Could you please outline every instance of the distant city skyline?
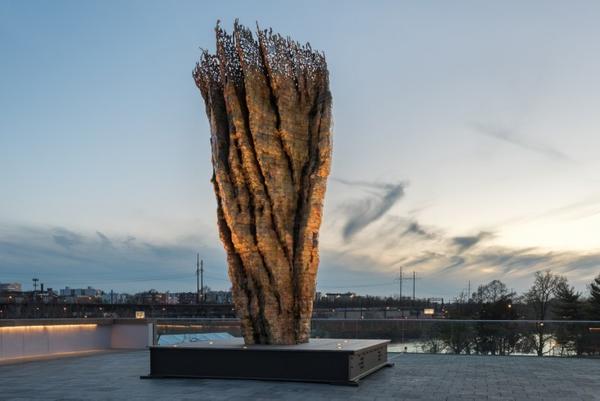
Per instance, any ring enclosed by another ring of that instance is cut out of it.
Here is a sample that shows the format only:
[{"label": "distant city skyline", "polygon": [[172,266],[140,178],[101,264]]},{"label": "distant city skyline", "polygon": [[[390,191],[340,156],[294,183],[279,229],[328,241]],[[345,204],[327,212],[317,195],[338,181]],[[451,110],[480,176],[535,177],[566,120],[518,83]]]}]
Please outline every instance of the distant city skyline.
[{"label": "distant city skyline", "polygon": [[213,289],[228,289],[226,262],[216,227],[216,206],[210,179],[209,127],[200,95],[190,75],[202,48],[214,49],[214,25],[219,18],[228,31],[237,17],[245,25],[270,27],[325,52],[330,70],[335,119],[333,165],[320,241],[321,259],[317,288],[324,292],[353,291],[361,294],[396,295],[398,269],[418,272],[417,296],[451,298],[468,287],[499,279],[519,293],[527,289],[536,270],[550,269],[566,276],[580,292],[600,271],[600,157],[600,117],[599,3],[516,1],[480,4],[469,2],[255,2],[131,1],[123,2],[7,1],[0,3],[1,88],[0,95],[0,282],[20,281],[27,288],[35,276],[52,288],[88,286],[129,293],[148,289],[194,291],[196,252],[205,260],[205,283]]}]

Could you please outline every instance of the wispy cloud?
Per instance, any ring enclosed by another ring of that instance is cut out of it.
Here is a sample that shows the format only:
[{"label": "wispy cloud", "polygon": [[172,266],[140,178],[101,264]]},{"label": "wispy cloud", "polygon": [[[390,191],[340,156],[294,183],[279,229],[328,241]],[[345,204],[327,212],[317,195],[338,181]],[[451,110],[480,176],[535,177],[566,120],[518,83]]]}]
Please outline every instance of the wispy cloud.
[{"label": "wispy cloud", "polygon": [[497,225],[506,226],[531,222],[544,219],[551,219],[558,218],[564,220],[576,220],[591,217],[600,214],[600,196],[596,195],[585,200],[571,203],[558,207],[546,210],[539,213],[513,217],[499,222]]},{"label": "wispy cloud", "polygon": [[106,235],[99,231],[96,231],[97,236],[99,237],[103,246],[108,246],[108,247],[112,246],[112,242],[111,241]]},{"label": "wispy cloud", "polygon": [[346,185],[360,187],[371,190],[371,196],[362,199],[346,205],[344,209],[347,217],[346,222],[343,228],[343,236],[345,240],[349,240],[355,235],[372,223],[381,218],[384,214],[390,210],[392,206],[404,196],[405,183],[383,183],[359,181],[352,181],[340,179],[333,179]]},{"label": "wispy cloud", "polygon": [[570,161],[571,159],[568,155],[546,143],[540,142],[524,136],[520,134],[515,130],[506,127],[490,124],[474,123],[470,126],[478,133],[487,136],[515,145],[524,149],[538,153],[555,160]]},{"label": "wispy cloud", "polygon": [[60,245],[65,248],[70,248],[80,244],[82,241],[82,237],[78,234],[63,228],[56,228],[52,230],[52,237],[55,243]]},{"label": "wispy cloud", "polygon": [[421,236],[427,238],[433,238],[434,234],[427,231],[417,222],[413,221],[409,223],[404,232],[403,235],[407,235],[411,234]]},{"label": "wispy cloud", "polygon": [[420,279],[417,285],[417,296],[439,296],[448,297],[457,296],[470,279],[473,286],[496,279],[500,279],[519,292],[525,291],[531,284],[535,271],[550,269],[556,273],[566,275],[571,283],[586,294],[586,285],[600,273],[600,252],[591,253],[569,252],[549,252],[533,248],[516,248],[492,246],[483,247],[459,254],[450,241],[433,251],[425,251],[419,254],[409,250],[406,257],[401,257],[392,265],[381,260],[381,255],[369,255],[332,249],[324,249],[322,253],[322,261],[319,273],[319,289],[327,290],[341,288],[371,294],[398,294],[398,281],[392,280],[397,276],[398,268],[402,267],[405,272],[415,271]]},{"label": "wispy cloud", "polygon": [[493,233],[482,231],[476,235],[470,236],[459,236],[451,238],[452,243],[457,247],[459,254],[473,247],[485,239],[491,237]]},{"label": "wispy cloud", "polygon": [[[415,270],[423,280],[423,287],[429,296],[445,296],[458,293],[469,279],[474,283],[500,279],[519,291],[525,290],[530,284],[535,271],[549,268],[559,274],[564,274],[580,291],[585,291],[585,285],[600,272],[600,252],[583,252],[575,251],[553,252],[539,248],[501,246],[493,242],[497,232],[501,232],[501,227],[497,226],[468,235],[450,235],[439,227],[422,224],[414,214],[409,217],[386,214],[377,217],[378,223],[369,229],[368,236],[353,237],[352,230],[348,236],[348,223],[335,226],[342,243],[331,242],[333,246],[324,249],[323,268],[330,265],[343,266],[372,273],[378,277],[386,273],[391,280],[400,266],[406,271]],[[355,224],[355,214],[349,214],[347,209],[340,209],[333,222],[351,218],[350,223]],[[391,281],[387,287],[383,286],[377,291],[388,294],[395,289]],[[376,189],[371,183],[359,183],[369,188]],[[439,293],[432,292],[435,287]],[[373,291],[380,287],[373,286]],[[377,197],[377,192],[371,196]],[[373,281],[366,279],[365,283]]]}]

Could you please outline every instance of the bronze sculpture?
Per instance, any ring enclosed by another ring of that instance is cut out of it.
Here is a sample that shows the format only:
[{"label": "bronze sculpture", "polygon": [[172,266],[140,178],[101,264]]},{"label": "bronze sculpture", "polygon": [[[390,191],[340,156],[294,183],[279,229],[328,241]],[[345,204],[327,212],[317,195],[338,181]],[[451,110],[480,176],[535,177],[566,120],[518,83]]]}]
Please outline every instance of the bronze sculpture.
[{"label": "bronze sculpture", "polygon": [[257,29],[256,40],[250,30],[236,22],[232,34],[227,34],[217,23],[216,32],[217,49],[214,55],[204,52],[192,75],[204,99],[211,130],[213,174],[212,180],[218,204],[218,227],[227,255],[234,302],[246,344],[295,344],[308,342],[319,258],[318,249],[318,233],[321,222],[326,183],[330,168],[332,143],[331,134],[331,99],[327,66],[324,55],[296,42],[269,31]]}]

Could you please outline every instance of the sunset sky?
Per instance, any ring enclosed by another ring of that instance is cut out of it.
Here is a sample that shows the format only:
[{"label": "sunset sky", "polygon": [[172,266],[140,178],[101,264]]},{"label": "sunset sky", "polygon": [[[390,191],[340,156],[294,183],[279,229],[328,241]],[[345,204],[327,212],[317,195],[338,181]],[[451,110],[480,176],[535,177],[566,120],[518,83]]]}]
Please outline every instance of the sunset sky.
[{"label": "sunset sky", "polygon": [[503,2],[252,1],[2,1],[0,5],[0,282],[21,281],[28,289],[34,276],[51,288],[88,286],[130,292],[152,288],[175,291],[194,290],[196,251],[205,260],[207,284],[215,289],[228,289],[225,255],[217,236],[215,199],[209,180],[211,175],[209,129],[202,99],[190,75],[203,47],[214,51],[214,25],[219,18],[228,31],[237,16],[244,25],[267,27],[326,52],[334,104],[334,153],[321,236],[321,261],[317,288],[324,292],[353,291],[363,294],[398,294],[397,271],[417,272],[417,296],[453,298],[464,288],[499,279],[520,293],[530,285],[535,271],[549,268],[564,275],[581,291],[600,271],[600,2],[507,1]]}]

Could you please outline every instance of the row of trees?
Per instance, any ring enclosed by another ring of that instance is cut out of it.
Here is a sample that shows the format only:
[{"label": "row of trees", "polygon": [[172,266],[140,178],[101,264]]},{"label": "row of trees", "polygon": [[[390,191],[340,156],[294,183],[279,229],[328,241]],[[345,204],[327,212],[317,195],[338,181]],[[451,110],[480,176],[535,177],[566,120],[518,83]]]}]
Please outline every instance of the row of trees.
[{"label": "row of trees", "polygon": [[[589,320],[600,320],[600,275],[593,280],[589,287],[589,296],[585,297],[569,284],[566,277],[547,271],[535,273],[534,282],[527,292],[520,296],[508,289],[505,284],[498,280],[479,286],[467,304],[458,303],[449,306],[447,317],[484,320],[534,320],[534,323],[514,322],[506,322],[501,324],[488,322],[445,324],[436,325],[426,338],[425,349],[432,352],[439,352],[440,347],[454,353],[470,353],[504,355],[518,352],[525,353],[535,353],[540,356],[550,353],[585,355],[583,354],[600,354],[600,334],[589,330],[592,325],[576,321]],[[550,320],[565,320],[565,323],[546,322]]]}]

